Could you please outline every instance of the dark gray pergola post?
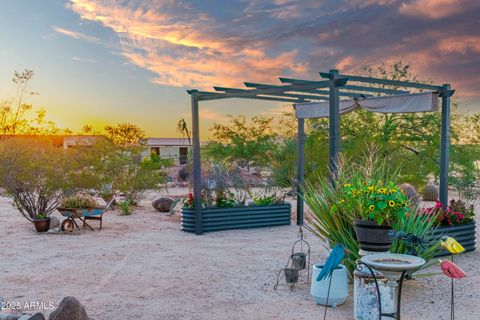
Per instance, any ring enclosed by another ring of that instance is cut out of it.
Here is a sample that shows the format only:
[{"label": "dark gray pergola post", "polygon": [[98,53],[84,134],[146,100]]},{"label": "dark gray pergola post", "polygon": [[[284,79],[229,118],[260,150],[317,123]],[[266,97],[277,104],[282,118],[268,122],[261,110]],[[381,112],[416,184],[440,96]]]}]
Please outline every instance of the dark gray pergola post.
[{"label": "dark gray pergola post", "polygon": [[440,186],[439,195],[440,201],[444,207],[448,206],[448,174],[449,158],[450,136],[450,98],[454,91],[450,89],[450,84],[443,84],[442,89],[440,95],[442,99],[442,113],[441,136],[440,171]]},{"label": "dark gray pergola post", "polygon": [[297,157],[297,225],[303,225],[304,219],[304,208],[303,195],[304,173],[304,144],[305,140],[304,119],[302,118],[298,118],[297,141],[298,146]]},{"label": "dark gray pergola post", "polygon": [[329,166],[331,177],[332,182],[336,180],[337,176],[338,169],[337,167],[338,163],[338,159],[340,136],[339,122],[340,118],[339,105],[339,89],[336,83],[336,79],[338,78],[338,70],[332,69],[329,73],[329,141],[329,147],[330,145],[329,154]]},{"label": "dark gray pergola post", "polygon": [[191,92],[192,114],[192,121],[193,161],[193,191],[194,199],[195,221],[195,233],[199,235],[203,234],[202,215],[201,181],[201,166],[200,147],[199,124],[199,100],[197,92]]}]

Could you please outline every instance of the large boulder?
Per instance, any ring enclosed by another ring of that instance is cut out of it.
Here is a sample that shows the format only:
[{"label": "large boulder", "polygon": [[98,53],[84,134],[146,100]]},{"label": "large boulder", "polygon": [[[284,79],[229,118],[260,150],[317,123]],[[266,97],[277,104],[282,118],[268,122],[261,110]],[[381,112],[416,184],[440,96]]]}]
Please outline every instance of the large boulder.
[{"label": "large boulder", "polygon": [[152,204],[153,208],[160,212],[169,212],[174,201],[173,199],[166,197],[162,197],[153,201]]},{"label": "large boulder", "polygon": [[60,303],[57,309],[50,314],[49,320],[89,320],[86,312],[83,306],[76,298],[72,297],[65,297]]}]

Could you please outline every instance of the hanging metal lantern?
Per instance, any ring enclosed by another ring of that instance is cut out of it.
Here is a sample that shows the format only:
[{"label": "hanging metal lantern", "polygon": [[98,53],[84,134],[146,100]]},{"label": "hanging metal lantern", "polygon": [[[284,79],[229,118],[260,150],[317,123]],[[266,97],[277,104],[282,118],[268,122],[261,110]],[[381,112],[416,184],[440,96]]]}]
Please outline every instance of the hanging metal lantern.
[{"label": "hanging metal lantern", "polygon": [[291,289],[293,289],[293,286],[298,282],[300,273],[307,273],[307,283],[310,279],[310,252],[311,252],[309,243],[305,239],[302,227],[300,227],[299,232],[299,240],[295,241],[292,247],[290,256],[289,257],[287,263],[283,269],[279,270],[277,274],[277,278],[276,282],[274,286],[274,290],[276,290],[280,281],[280,277],[283,272],[285,279],[286,283],[291,285]]}]

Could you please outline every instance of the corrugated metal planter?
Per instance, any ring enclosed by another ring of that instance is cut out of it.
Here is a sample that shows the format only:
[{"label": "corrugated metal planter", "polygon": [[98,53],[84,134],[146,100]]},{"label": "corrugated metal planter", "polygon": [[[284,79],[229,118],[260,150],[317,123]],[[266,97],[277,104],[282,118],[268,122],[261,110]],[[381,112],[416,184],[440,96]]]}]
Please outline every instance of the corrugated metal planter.
[{"label": "corrugated metal planter", "polygon": [[[464,247],[466,252],[473,251],[476,249],[476,236],[475,232],[476,226],[475,222],[465,224],[456,226],[442,226],[432,230],[431,235],[429,239],[431,241],[440,241],[441,237],[445,236],[449,236],[453,237]],[[442,248],[437,251],[436,257],[450,255],[450,253]]]},{"label": "corrugated metal planter", "polygon": [[[280,204],[282,205],[260,206],[251,206],[228,208],[208,208],[202,210],[202,218],[203,232],[207,232],[224,230],[248,228],[264,227],[284,225],[289,225],[291,222],[291,203]],[[195,214],[194,209],[186,208],[182,208],[181,226],[183,231],[190,232],[195,232]]]}]

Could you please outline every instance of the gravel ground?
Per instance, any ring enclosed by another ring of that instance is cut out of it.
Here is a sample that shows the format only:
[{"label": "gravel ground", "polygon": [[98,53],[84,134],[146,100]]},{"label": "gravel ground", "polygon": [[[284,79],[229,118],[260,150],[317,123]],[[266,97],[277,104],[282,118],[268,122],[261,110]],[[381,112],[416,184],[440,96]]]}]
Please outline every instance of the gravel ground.
[{"label": "gravel ground", "polygon": [[[71,295],[83,303],[91,319],[320,319],[323,314],[323,307],[315,305],[310,298],[308,284],[302,282],[292,291],[285,285],[273,290],[277,270],[285,264],[298,230],[294,225],[281,227],[219,232],[198,236],[179,231],[179,217],[169,217],[153,210],[147,202],[131,216],[121,216],[114,211],[104,215],[104,228],[101,232],[78,231],[73,234],[37,234],[29,223],[4,198],[0,198],[0,296],[7,301],[24,303],[29,301],[52,302],[57,306],[63,297]],[[449,319],[449,279],[442,275],[406,283],[402,304],[402,319]],[[480,320],[480,277],[478,273],[479,255],[478,251],[457,257],[456,262],[468,273],[468,278],[456,281],[456,319]],[[327,319],[353,319],[353,291],[345,304],[329,311]],[[308,236],[313,251],[312,262],[321,262],[325,253],[316,237]]]}]

